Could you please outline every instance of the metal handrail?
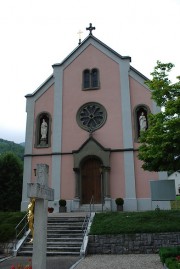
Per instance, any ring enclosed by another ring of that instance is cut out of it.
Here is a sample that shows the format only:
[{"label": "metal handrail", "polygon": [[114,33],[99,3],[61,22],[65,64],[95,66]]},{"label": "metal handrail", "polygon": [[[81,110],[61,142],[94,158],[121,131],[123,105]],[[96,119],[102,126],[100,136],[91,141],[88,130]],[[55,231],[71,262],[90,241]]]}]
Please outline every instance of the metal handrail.
[{"label": "metal handrail", "polygon": [[89,204],[89,214],[86,214],[86,216],[83,223],[82,227],[82,231],[83,241],[80,252],[80,256],[84,256],[86,252],[88,241],[88,231],[90,228],[92,221],[93,217],[92,216],[92,208],[91,208],[93,204],[93,211],[94,209],[94,196],[92,196]]},{"label": "metal handrail", "polygon": [[89,205],[89,212],[88,213],[90,214],[87,214],[82,225],[82,231],[83,237],[86,233],[87,229],[89,220],[91,216],[92,210],[91,206],[92,207],[93,204],[93,211],[94,209],[94,196],[92,195]]},{"label": "metal handrail", "polygon": [[[15,229],[15,248],[16,250],[16,246],[18,239],[19,235],[22,234],[23,230],[24,232],[23,236],[28,230],[27,228],[28,224],[27,217],[28,213],[27,213],[16,226]],[[21,224],[21,222],[22,224],[24,220],[24,225],[18,233],[18,229]]]},{"label": "metal handrail", "polygon": [[91,217],[91,211],[92,213],[91,207],[93,204],[93,212],[94,210],[94,196],[92,195],[90,202],[90,207],[89,214]]}]

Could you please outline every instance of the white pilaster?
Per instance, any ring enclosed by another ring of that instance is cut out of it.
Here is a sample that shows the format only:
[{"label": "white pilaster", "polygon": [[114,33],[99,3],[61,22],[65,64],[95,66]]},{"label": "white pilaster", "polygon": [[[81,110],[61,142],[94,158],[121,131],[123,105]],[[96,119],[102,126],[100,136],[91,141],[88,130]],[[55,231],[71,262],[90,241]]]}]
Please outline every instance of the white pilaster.
[{"label": "white pilaster", "polygon": [[[129,81],[129,66],[130,68],[129,61],[125,60],[124,61],[120,61],[120,81],[121,97],[122,117],[123,139],[123,143],[124,149],[132,149],[133,147],[132,127],[131,106],[130,94]],[[124,154],[124,160],[125,182],[125,189],[126,201],[128,209],[135,210],[137,210],[136,191],[135,183],[134,162],[134,156],[133,151],[125,151]]]},{"label": "white pilaster", "polygon": [[[63,68],[60,66],[55,66],[54,69],[54,77],[55,81],[54,86],[54,105],[53,120],[52,141],[52,152],[55,153],[59,152],[58,153],[62,151],[62,101],[62,97],[63,77]],[[61,155],[53,155],[52,158],[52,187],[55,191],[54,196],[55,203],[56,202],[60,199],[60,189],[61,183],[60,185],[61,177]]]}]

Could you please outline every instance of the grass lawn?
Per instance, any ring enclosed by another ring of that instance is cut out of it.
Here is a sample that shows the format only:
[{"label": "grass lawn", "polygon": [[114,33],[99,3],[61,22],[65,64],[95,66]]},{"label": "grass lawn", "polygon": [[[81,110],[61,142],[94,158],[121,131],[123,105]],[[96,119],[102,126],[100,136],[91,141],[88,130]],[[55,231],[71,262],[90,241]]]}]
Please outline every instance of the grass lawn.
[{"label": "grass lawn", "polygon": [[97,235],[114,234],[137,233],[152,232],[156,233],[163,232],[173,232],[180,231],[180,210],[162,210],[158,211],[154,211],[136,212],[119,212],[97,213],[95,216],[90,230],[90,234]]}]

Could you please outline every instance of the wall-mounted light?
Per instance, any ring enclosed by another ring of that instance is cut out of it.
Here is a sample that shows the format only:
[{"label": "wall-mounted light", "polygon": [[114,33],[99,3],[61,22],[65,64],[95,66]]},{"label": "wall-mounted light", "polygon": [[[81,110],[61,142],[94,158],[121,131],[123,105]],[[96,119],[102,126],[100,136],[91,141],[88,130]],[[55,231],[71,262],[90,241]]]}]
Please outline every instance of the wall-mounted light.
[{"label": "wall-mounted light", "polygon": [[34,169],[34,176],[36,176],[36,170],[38,169]]}]

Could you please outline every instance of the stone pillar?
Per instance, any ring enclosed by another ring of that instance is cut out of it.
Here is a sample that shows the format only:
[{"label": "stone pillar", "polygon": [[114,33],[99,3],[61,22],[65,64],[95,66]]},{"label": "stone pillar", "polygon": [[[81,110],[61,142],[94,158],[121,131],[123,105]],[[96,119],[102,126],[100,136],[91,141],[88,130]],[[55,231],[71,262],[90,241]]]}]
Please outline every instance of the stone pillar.
[{"label": "stone pillar", "polygon": [[78,199],[80,198],[80,193],[79,178],[79,168],[73,168],[73,169],[75,173],[75,198]]},{"label": "stone pillar", "polygon": [[110,167],[105,167],[103,168],[104,182],[104,196],[106,197],[110,197],[110,186],[109,177]]},{"label": "stone pillar", "polygon": [[46,269],[46,262],[47,240],[47,217],[48,200],[54,201],[54,190],[48,187],[48,169],[49,169],[48,165],[44,164],[37,164],[37,182],[33,183],[28,183],[28,197],[33,198],[35,198],[35,202],[34,223],[34,232],[33,245],[32,268],[35,269]]},{"label": "stone pillar", "polygon": [[73,200],[73,210],[78,210],[80,206],[80,186],[79,171],[80,171],[79,168],[73,168],[73,169],[75,173],[75,198]]},{"label": "stone pillar", "polygon": [[105,167],[103,168],[104,184],[104,210],[107,211],[111,211],[112,209],[111,203],[110,192],[110,186],[109,177],[110,167]]}]

